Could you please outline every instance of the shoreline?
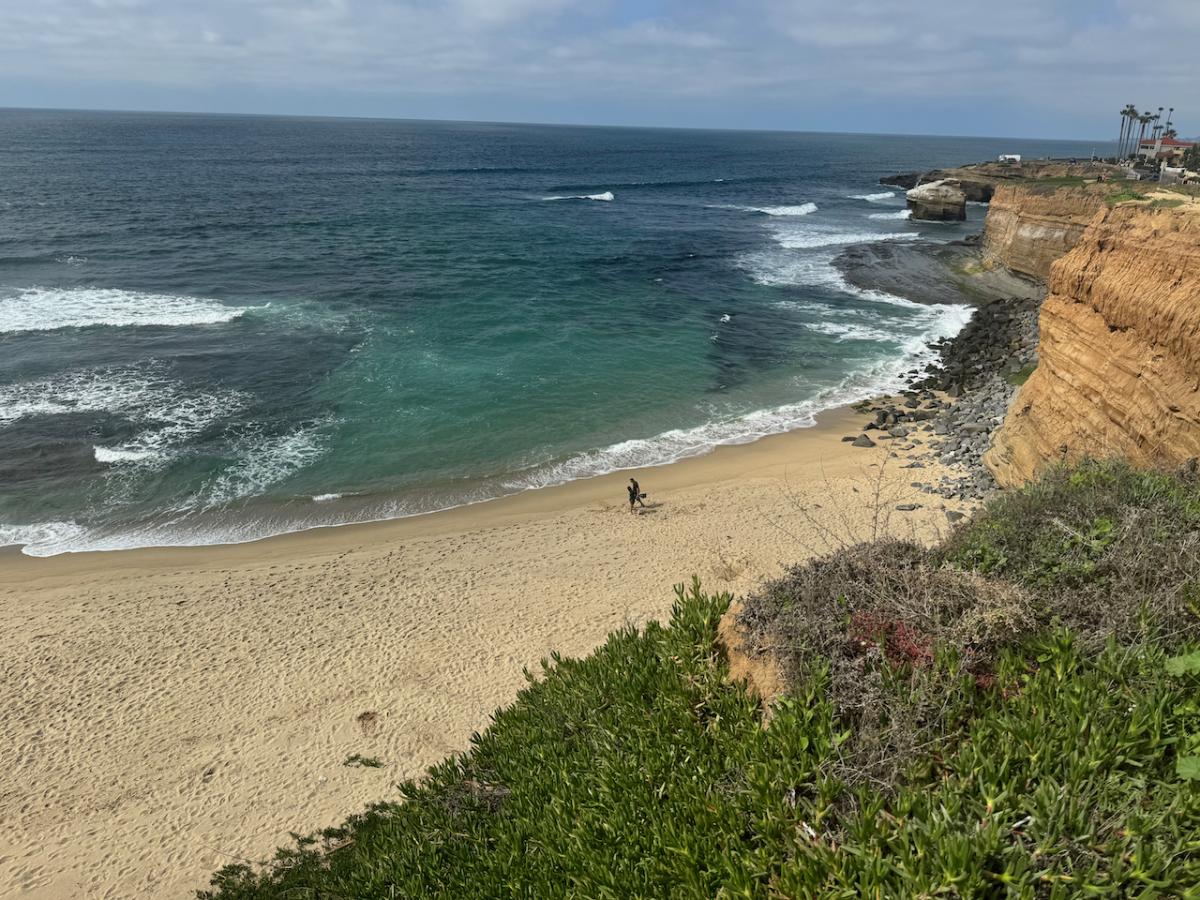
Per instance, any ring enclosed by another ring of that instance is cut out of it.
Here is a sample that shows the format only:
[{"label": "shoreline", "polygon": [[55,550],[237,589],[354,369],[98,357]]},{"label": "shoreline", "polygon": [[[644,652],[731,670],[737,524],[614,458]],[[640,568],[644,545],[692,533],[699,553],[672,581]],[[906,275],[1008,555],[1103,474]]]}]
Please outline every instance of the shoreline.
[{"label": "shoreline", "polygon": [[[817,425],[652,469],[616,473],[414,518],[310,530],[245,544],[85,553],[36,558],[11,551],[0,557],[0,673],[10,739],[0,749],[0,819],[16,825],[0,835],[0,890],[32,898],[67,896],[177,896],[202,887],[215,870],[238,859],[265,860],[294,832],[307,833],[339,822],[372,802],[396,798],[395,785],[465,746],[524,685],[522,670],[553,654],[585,655],[617,628],[666,616],[674,599],[672,586],[698,575],[707,590],[745,593],[790,563],[878,531],[929,541],[949,528],[945,511],[969,510],[971,504],[932,498],[911,485],[888,441],[863,450],[842,439],[860,433],[865,415],[845,407],[820,415]],[[623,493],[630,473],[639,477],[652,508],[630,516]],[[381,759],[380,769],[343,766],[356,753]]]},{"label": "shoreline", "polygon": [[[698,486],[712,479],[711,469],[737,466],[751,472],[775,455],[778,448],[799,436],[824,436],[834,431],[850,434],[861,430],[862,414],[848,404],[817,412],[814,424],[744,442],[718,445],[704,453],[646,467],[623,469],[422,513],[373,520],[315,525],[243,541],[71,551],[43,557],[24,554],[19,544],[0,547],[0,585],[15,583],[26,577],[76,577],[115,567],[184,568],[211,560],[213,564],[235,564],[252,560],[279,559],[319,547],[436,536],[468,529],[512,524],[534,516],[550,515],[588,503],[621,504],[626,480],[633,473],[655,473],[646,484],[678,490]],[[44,570],[54,568],[53,576]]]}]

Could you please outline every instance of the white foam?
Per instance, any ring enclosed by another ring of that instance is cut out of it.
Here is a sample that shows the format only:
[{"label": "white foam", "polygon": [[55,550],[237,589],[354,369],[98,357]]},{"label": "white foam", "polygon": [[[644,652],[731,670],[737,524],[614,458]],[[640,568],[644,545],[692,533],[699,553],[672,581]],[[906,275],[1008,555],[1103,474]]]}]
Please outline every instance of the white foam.
[{"label": "white foam", "polygon": [[227,306],[215,300],[103,288],[62,289],[33,287],[20,290],[15,296],[0,297],[0,332],[24,332],[100,326],[120,327],[137,326],[190,326],[228,322],[243,315],[248,308]]},{"label": "white foam", "polygon": [[323,421],[280,435],[269,436],[253,435],[243,439],[237,451],[241,458],[237,463],[220,473],[204,491],[204,504],[206,508],[223,506],[231,502],[262,494],[266,488],[284,480],[307,466],[325,453],[326,445],[323,431],[330,422]]},{"label": "white foam", "polygon": [[598,194],[586,195],[550,196],[541,198],[546,201],[578,200],[608,202],[615,201],[615,195],[610,191],[606,191]]},{"label": "white foam", "polygon": [[920,238],[919,232],[882,233],[878,232],[853,232],[805,227],[806,228],[778,229],[773,236],[776,242],[784,248],[798,250],[884,241],[913,240]]},{"label": "white foam", "polygon": [[862,200],[869,202],[882,202],[894,198],[897,192],[890,191],[859,195],[850,195],[850,199]]},{"label": "white foam", "polygon": [[95,459],[99,462],[113,464],[144,461],[153,457],[153,451],[146,449],[134,449],[118,447],[102,447],[97,445],[93,447]]},{"label": "white foam", "polygon": [[859,340],[881,342],[890,342],[896,340],[896,332],[885,330],[851,322],[823,321],[822,322],[808,323],[803,326],[807,330],[835,337],[839,340]]},{"label": "white foam", "polygon": [[911,216],[911,210],[907,209],[903,209],[892,212],[868,214],[867,218],[878,220],[908,220]]},{"label": "white foam", "polygon": [[311,499],[317,503],[324,503],[343,498],[343,494],[339,493],[323,493],[325,494],[313,495]]},{"label": "white foam", "polygon": [[141,367],[82,370],[64,373],[42,381],[22,382],[0,387],[0,426],[28,417],[77,413],[110,413],[130,421],[138,431],[133,439],[117,447],[96,446],[93,451],[97,461],[112,465],[159,465],[172,459],[191,438],[213,423],[243,407],[249,398],[237,391],[215,391],[196,394],[187,392],[182,385],[170,379],[162,365],[152,363]]},{"label": "white foam", "polygon": [[[85,529],[72,521],[49,522],[19,525],[10,525],[0,524],[0,547],[19,546],[29,555],[52,555],[59,552],[66,552],[80,539],[86,534]],[[30,552],[30,549],[46,548],[50,551],[46,553]]]}]

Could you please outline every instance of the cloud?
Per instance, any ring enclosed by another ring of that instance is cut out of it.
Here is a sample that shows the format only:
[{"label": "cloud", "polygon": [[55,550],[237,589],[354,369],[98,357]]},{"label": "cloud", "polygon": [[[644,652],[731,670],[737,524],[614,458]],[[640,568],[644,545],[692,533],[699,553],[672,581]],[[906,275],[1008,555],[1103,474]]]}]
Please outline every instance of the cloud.
[{"label": "cloud", "polygon": [[[888,0],[743,0],[739,3],[610,0],[230,0],[41,0],[0,6],[0,103],[26,105],[47,97],[62,105],[82,105],[99,93],[130,105],[147,96],[161,106],[196,104],[239,109],[250,95],[263,111],[334,113],[344,111],[457,116],[481,112],[489,118],[599,119],[706,125],[743,124],[864,130],[1012,131],[1103,135],[1114,129],[1114,111],[1126,103],[1183,106],[1200,83],[1200,4],[1192,0],[1160,0],[1150,6],[1134,0],[987,0],[931,0],[903,4]],[[1179,110],[1183,127],[1189,111],[1200,131],[1200,110]]]}]

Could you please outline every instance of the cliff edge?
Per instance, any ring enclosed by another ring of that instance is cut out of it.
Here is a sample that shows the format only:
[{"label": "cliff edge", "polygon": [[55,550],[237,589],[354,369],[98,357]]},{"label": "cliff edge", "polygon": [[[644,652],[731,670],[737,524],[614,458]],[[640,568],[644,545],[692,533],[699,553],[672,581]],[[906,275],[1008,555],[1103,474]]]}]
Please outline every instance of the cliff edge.
[{"label": "cliff edge", "polygon": [[[1134,465],[1177,465],[1200,455],[1200,204],[1193,200],[1152,204],[1100,205],[1069,251],[1050,266],[1049,292],[1040,312],[1039,364],[1015,398],[985,460],[999,484],[1009,486],[1027,481],[1043,464],[1065,458],[1125,456]],[[1036,271],[1089,212],[1088,203],[1054,195],[1048,207],[1037,196],[1003,188],[995,195],[1001,202],[995,233],[989,216],[987,245],[1017,271]]]},{"label": "cliff edge", "polygon": [[1011,270],[1043,281],[1048,279],[1052,263],[1075,246],[1096,214],[1107,207],[1103,192],[1073,188],[1046,188],[1027,185],[999,185],[993,195],[987,216],[983,240],[983,256],[985,263],[1003,266]]}]

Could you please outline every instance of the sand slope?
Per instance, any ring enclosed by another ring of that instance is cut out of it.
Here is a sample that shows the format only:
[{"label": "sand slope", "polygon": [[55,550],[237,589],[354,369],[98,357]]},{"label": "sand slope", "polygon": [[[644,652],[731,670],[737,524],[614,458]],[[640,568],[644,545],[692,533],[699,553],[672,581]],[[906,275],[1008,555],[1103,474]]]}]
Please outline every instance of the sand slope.
[{"label": "sand slope", "polygon": [[[522,669],[550,653],[586,654],[614,628],[668,613],[674,584],[698,574],[710,589],[748,590],[762,577],[839,539],[870,537],[875,474],[886,450],[853,450],[839,440],[855,426],[842,410],[818,427],[638,474],[655,507],[634,517],[623,506],[625,475],[609,476],[420,519],[317,531],[234,547],[93,554],[37,560],[10,554],[0,559],[0,687],[5,741],[0,742],[0,895],[26,897],[179,897],[205,885],[212,870],[230,861],[266,859],[289,835],[337,823],[370,802],[397,796],[393,785],[467,745],[497,706],[510,702],[523,683]],[[893,462],[885,468],[888,511],[901,499],[927,504],[915,513],[890,513],[892,531],[930,537],[946,520],[930,498],[906,487],[912,475]],[[382,770],[342,765],[353,752],[382,759]]]}]

